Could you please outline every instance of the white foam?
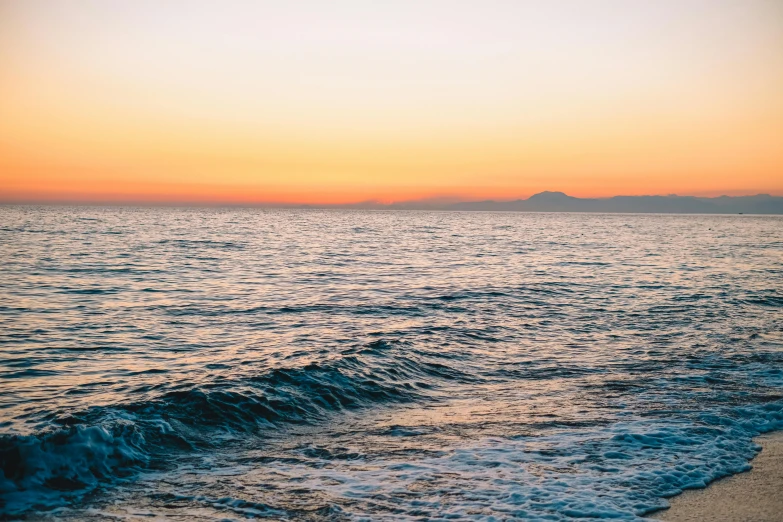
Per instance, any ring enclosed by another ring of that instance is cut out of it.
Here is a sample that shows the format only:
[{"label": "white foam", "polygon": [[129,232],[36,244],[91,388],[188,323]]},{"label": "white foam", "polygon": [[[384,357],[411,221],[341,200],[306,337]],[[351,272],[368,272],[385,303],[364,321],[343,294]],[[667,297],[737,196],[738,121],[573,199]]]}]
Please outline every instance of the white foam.
[{"label": "white foam", "polygon": [[759,449],[750,439],[761,431],[783,427],[783,404],[772,404],[755,408],[736,409],[731,416],[711,414],[696,420],[641,420],[619,423],[609,427],[535,438],[506,439],[490,438],[452,449],[444,456],[419,460],[330,463],[322,469],[273,463],[277,471],[296,478],[300,487],[326,492],[356,520],[397,520],[465,518],[490,521],[511,517],[529,520],[563,520],[588,517],[633,520],[667,504],[665,498],[689,488],[701,488],[717,478],[749,469],[748,461]]}]

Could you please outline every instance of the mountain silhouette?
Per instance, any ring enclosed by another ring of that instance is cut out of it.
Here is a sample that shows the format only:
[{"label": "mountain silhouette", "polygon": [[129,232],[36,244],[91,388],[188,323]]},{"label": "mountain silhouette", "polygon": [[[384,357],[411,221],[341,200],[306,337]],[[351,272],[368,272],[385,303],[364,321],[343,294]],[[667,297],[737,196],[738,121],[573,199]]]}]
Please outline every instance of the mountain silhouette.
[{"label": "mountain silhouette", "polygon": [[769,195],[704,197],[669,195],[663,196],[617,196],[605,198],[579,198],[555,191],[545,191],[533,195],[526,199],[503,201],[490,200],[449,203],[435,200],[401,202],[388,205],[374,205],[370,208],[450,210],[491,211],[567,212],[643,213],[725,214],[783,214],[783,197]]}]

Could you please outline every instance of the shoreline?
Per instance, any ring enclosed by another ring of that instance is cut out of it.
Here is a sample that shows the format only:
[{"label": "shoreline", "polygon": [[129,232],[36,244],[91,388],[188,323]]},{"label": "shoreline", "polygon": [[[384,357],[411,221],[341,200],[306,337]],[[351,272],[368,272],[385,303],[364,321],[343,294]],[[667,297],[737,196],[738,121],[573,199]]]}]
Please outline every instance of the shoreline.
[{"label": "shoreline", "polygon": [[669,522],[725,521],[730,522],[780,522],[783,518],[783,431],[774,431],[754,438],[755,442],[762,446],[762,449],[751,462],[753,467],[749,471],[716,480],[703,489],[689,490],[669,499],[670,507],[647,515],[647,520]]}]

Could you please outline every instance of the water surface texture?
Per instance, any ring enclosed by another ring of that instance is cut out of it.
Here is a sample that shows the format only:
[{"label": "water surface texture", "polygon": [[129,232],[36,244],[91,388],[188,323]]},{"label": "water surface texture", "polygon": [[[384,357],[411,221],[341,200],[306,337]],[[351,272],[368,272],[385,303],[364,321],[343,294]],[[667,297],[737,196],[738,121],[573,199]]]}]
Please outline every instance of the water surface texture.
[{"label": "water surface texture", "polygon": [[757,449],[750,438],[783,425],[783,221],[780,217],[208,209],[0,207],[0,518],[100,520],[150,520],[168,515],[186,521],[267,518],[278,520],[565,520],[600,516],[632,520],[666,504],[665,497],[745,469]]}]

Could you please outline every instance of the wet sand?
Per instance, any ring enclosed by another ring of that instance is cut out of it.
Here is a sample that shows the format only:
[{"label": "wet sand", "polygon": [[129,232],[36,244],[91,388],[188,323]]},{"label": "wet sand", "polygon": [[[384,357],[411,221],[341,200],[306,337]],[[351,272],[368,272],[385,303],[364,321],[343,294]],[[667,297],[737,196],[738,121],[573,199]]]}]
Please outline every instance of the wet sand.
[{"label": "wet sand", "polygon": [[670,500],[671,508],[651,514],[650,519],[677,522],[725,521],[730,522],[783,522],[783,431],[760,436],[754,440],[764,448],[752,462],[753,467],[751,471],[719,480],[702,490],[690,490]]}]

